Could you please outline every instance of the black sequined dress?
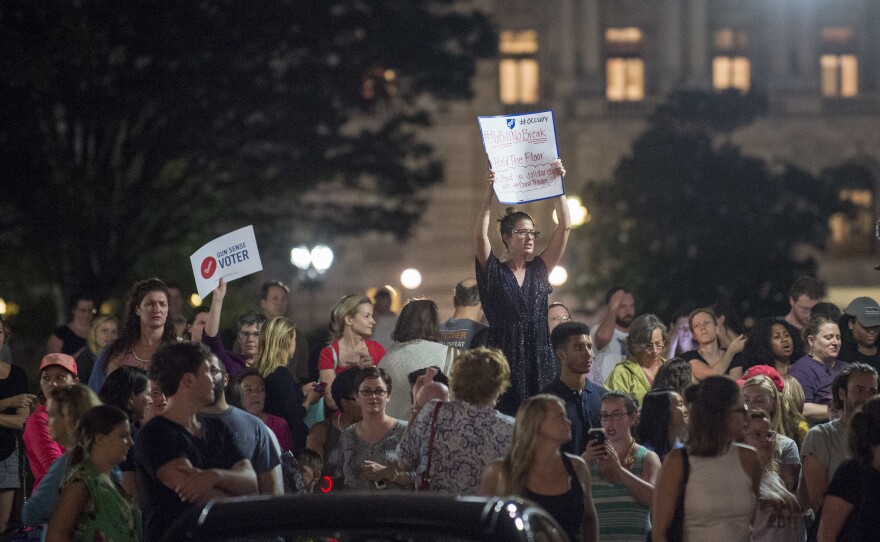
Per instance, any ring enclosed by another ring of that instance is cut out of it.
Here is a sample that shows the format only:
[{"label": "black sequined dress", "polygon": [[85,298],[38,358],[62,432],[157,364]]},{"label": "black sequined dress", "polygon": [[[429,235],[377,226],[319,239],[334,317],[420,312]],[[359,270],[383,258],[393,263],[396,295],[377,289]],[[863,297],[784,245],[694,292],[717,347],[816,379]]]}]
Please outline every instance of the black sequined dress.
[{"label": "black sequined dress", "polygon": [[503,414],[515,415],[520,404],[527,398],[536,394],[556,378],[558,370],[549,339],[547,314],[548,308],[548,296],[552,291],[545,262],[539,256],[527,262],[522,288],[518,284],[511,269],[490,252],[485,273],[476,261],[476,273],[482,307],[490,326],[488,342],[490,346],[501,349],[509,361],[511,372],[511,389],[501,397],[497,407]]}]

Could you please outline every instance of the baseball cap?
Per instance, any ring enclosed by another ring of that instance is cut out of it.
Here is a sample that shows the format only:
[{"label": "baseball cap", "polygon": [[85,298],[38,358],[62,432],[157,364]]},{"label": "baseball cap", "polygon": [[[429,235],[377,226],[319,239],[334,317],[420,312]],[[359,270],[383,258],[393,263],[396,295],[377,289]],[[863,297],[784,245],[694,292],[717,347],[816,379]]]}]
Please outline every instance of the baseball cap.
[{"label": "baseball cap", "polygon": [[876,301],[869,297],[863,296],[853,300],[845,310],[845,314],[855,317],[860,324],[864,327],[869,327],[880,326],[880,306]]},{"label": "baseball cap", "polygon": [[61,353],[51,353],[43,357],[40,364],[39,369],[41,371],[50,366],[59,366],[70,372],[75,376],[78,376],[77,364],[72,356]]},{"label": "baseball cap", "polygon": [[779,392],[783,392],[784,388],[784,381],[783,379],[775,368],[767,365],[758,365],[752,367],[744,373],[743,377],[736,381],[741,388],[746,381],[755,376],[766,376],[772,381]]}]

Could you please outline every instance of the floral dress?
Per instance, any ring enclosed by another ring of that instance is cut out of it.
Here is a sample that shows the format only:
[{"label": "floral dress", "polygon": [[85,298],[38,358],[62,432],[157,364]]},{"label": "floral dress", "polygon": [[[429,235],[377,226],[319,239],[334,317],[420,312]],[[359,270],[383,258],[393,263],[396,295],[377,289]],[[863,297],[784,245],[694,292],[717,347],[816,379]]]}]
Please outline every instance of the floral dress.
[{"label": "floral dress", "polygon": [[62,485],[62,490],[70,483],[81,482],[86,486],[89,496],[89,500],[78,518],[72,537],[75,542],[139,542],[142,538],[142,522],[141,513],[136,504],[123,496],[121,488],[107,477],[98,472],[92,464],[86,460],[70,469]]}]

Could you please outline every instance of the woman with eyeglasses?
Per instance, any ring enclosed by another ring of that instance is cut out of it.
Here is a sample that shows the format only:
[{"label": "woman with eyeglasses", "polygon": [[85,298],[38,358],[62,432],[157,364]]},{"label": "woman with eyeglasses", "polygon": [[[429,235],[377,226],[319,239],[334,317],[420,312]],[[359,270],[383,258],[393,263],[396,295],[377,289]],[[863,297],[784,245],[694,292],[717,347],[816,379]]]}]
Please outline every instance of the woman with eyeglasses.
[{"label": "woman with eyeglasses", "polygon": [[606,436],[604,444],[597,439],[591,440],[583,456],[591,470],[590,487],[598,517],[600,540],[643,542],[650,529],[649,513],[653,498],[655,481],[660,468],[660,461],[657,454],[638,444],[632,434],[639,417],[638,406],[631,395],[617,391],[610,391],[601,399],[600,422]]},{"label": "woman with eyeglasses", "polygon": [[778,472],[778,461],[776,457],[776,446],[777,432],[771,429],[770,416],[761,409],[748,411],[748,425],[742,442],[756,449],[762,468],[762,476],[757,511],[753,521],[752,542],[799,542],[803,539],[802,511],[796,496],[789,491]]},{"label": "woman with eyeglasses", "polygon": [[734,542],[750,542],[751,520],[755,510],[763,470],[755,450],[737,443],[743,439],[747,424],[747,411],[737,383],[726,377],[712,376],[686,389],[685,400],[689,406],[688,435],[685,448],[671,450],[664,460],[656,483],[651,514],[653,542],[667,541],[680,498],[683,505],[683,520],[682,529],[684,540],[700,541],[719,540]]},{"label": "woman with eyeglasses", "polygon": [[359,370],[356,386],[357,393],[356,400],[362,412],[362,419],[349,427],[341,434],[340,445],[342,452],[342,466],[345,488],[353,490],[371,490],[411,488],[414,484],[414,474],[400,470],[397,465],[397,448],[405,433],[408,425],[406,421],[396,419],[386,414],[385,410],[392,387],[392,380],[382,368],[370,367]]},{"label": "woman with eyeglasses", "polygon": [[[476,273],[482,307],[490,325],[488,344],[502,350],[511,367],[511,389],[499,400],[498,409],[505,414],[514,415],[522,401],[540,391],[554,380],[558,368],[549,339],[548,312],[548,296],[552,291],[548,276],[563,256],[571,227],[571,221],[565,195],[558,196],[554,201],[558,222],[545,249],[535,257],[535,244],[539,235],[533,218],[527,213],[508,207],[503,217],[498,220],[500,237],[506,252],[505,260],[499,260],[493,252],[489,236],[490,209],[494,196],[495,173],[489,170],[487,186],[475,228]],[[561,160],[549,165],[554,175],[565,175]]]},{"label": "woman with eyeglasses", "polygon": [[708,308],[700,308],[691,312],[689,319],[689,324],[694,340],[697,344],[696,349],[683,353],[681,357],[690,362],[693,376],[698,382],[712,375],[723,375],[730,372],[732,378],[736,379],[742,376],[742,367],[730,368],[734,356],[742,351],[745,345],[745,338],[742,334],[734,338],[726,349],[721,347],[718,332],[718,320],[714,312]]},{"label": "woman with eyeglasses", "polygon": [[616,390],[631,394],[635,397],[639,404],[644,396],[651,388],[660,368],[665,362],[663,356],[667,341],[667,331],[665,326],[659,318],[652,314],[645,314],[637,317],[632,322],[627,340],[627,345],[630,355],[615,366],[605,381],[605,387],[610,390]]},{"label": "woman with eyeglasses", "polygon": [[266,320],[264,316],[253,312],[247,313],[238,319],[238,334],[235,343],[236,348],[231,351],[226,349],[219,335],[222,308],[227,290],[227,284],[225,279],[221,278],[217,288],[212,293],[211,304],[205,325],[199,340],[210,348],[227,369],[227,373],[232,381],[256,360],[259,354],[259,341],[260,329]]},{"label": "woman with eyeglasses", "polygon": [[571,321],[571,314],[568,308],[562,302],[552,302],[548,308],[548,324],[549,330],[552,334],[553,329],[560,324]]}]

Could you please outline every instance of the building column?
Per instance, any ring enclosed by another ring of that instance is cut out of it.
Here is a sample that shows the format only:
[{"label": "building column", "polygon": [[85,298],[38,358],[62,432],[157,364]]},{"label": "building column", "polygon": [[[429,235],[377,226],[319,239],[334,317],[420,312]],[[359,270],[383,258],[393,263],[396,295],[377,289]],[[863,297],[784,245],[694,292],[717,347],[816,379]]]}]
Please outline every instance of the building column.
[{"label": "building column", "polygon": [[556,41],[560,46],[555,50],[559,51],[558,62],[558,77],[555,77],[556,99],[566,100],[571,97],[573,89],[576,88],[577,73],[576,54],[574,47],[566,46],[575,42],[576,15],[574,0],[560,0],[561,8],[559,13],[560,31],[559,35],[547,38],[544,42]]},{"label": "building column", "polygon": [[708,6],[706,0],[691,0],[688,16],[688,31],[689,43],[688,66],[688,86],[706,89],[710,88],[709,44],[708,37],[710,32],[708,18]]},{"label": "building column", "polygon": [[796,21],[791,33],[796,37],[794,41],[798,44],[795,59],[797,70],[796,74],[798,86],[803,89],[816,89],[820,88],[819,73],[819,57],[818,46],[820,39],[820,30],[817,24],[816,11],[812,1],[798,3],[797,7],[791,6],[798,12],[793,14],[792,20]]},{"label": "building column", "polygon": [[603,35],[599,0],[585,0],[581,2],[582,8],[579,18],[581,38],[579,42],[580,63],[581,69],[582,87],[590,94],[604,94],[604,72],[602,54]]},{"label": "building column", "polygon": [[684,48],[683,38],[684,34],[684,25],[682,7],[682,0],[668,0],[662,19],[663,23],[659,37],[662,41],[659,48],[662,55],[661,64],[661,69],[656,71],[658,75],[658,90],[662,93],[667,93],[675,89],[684,78],[683,52]]}]

